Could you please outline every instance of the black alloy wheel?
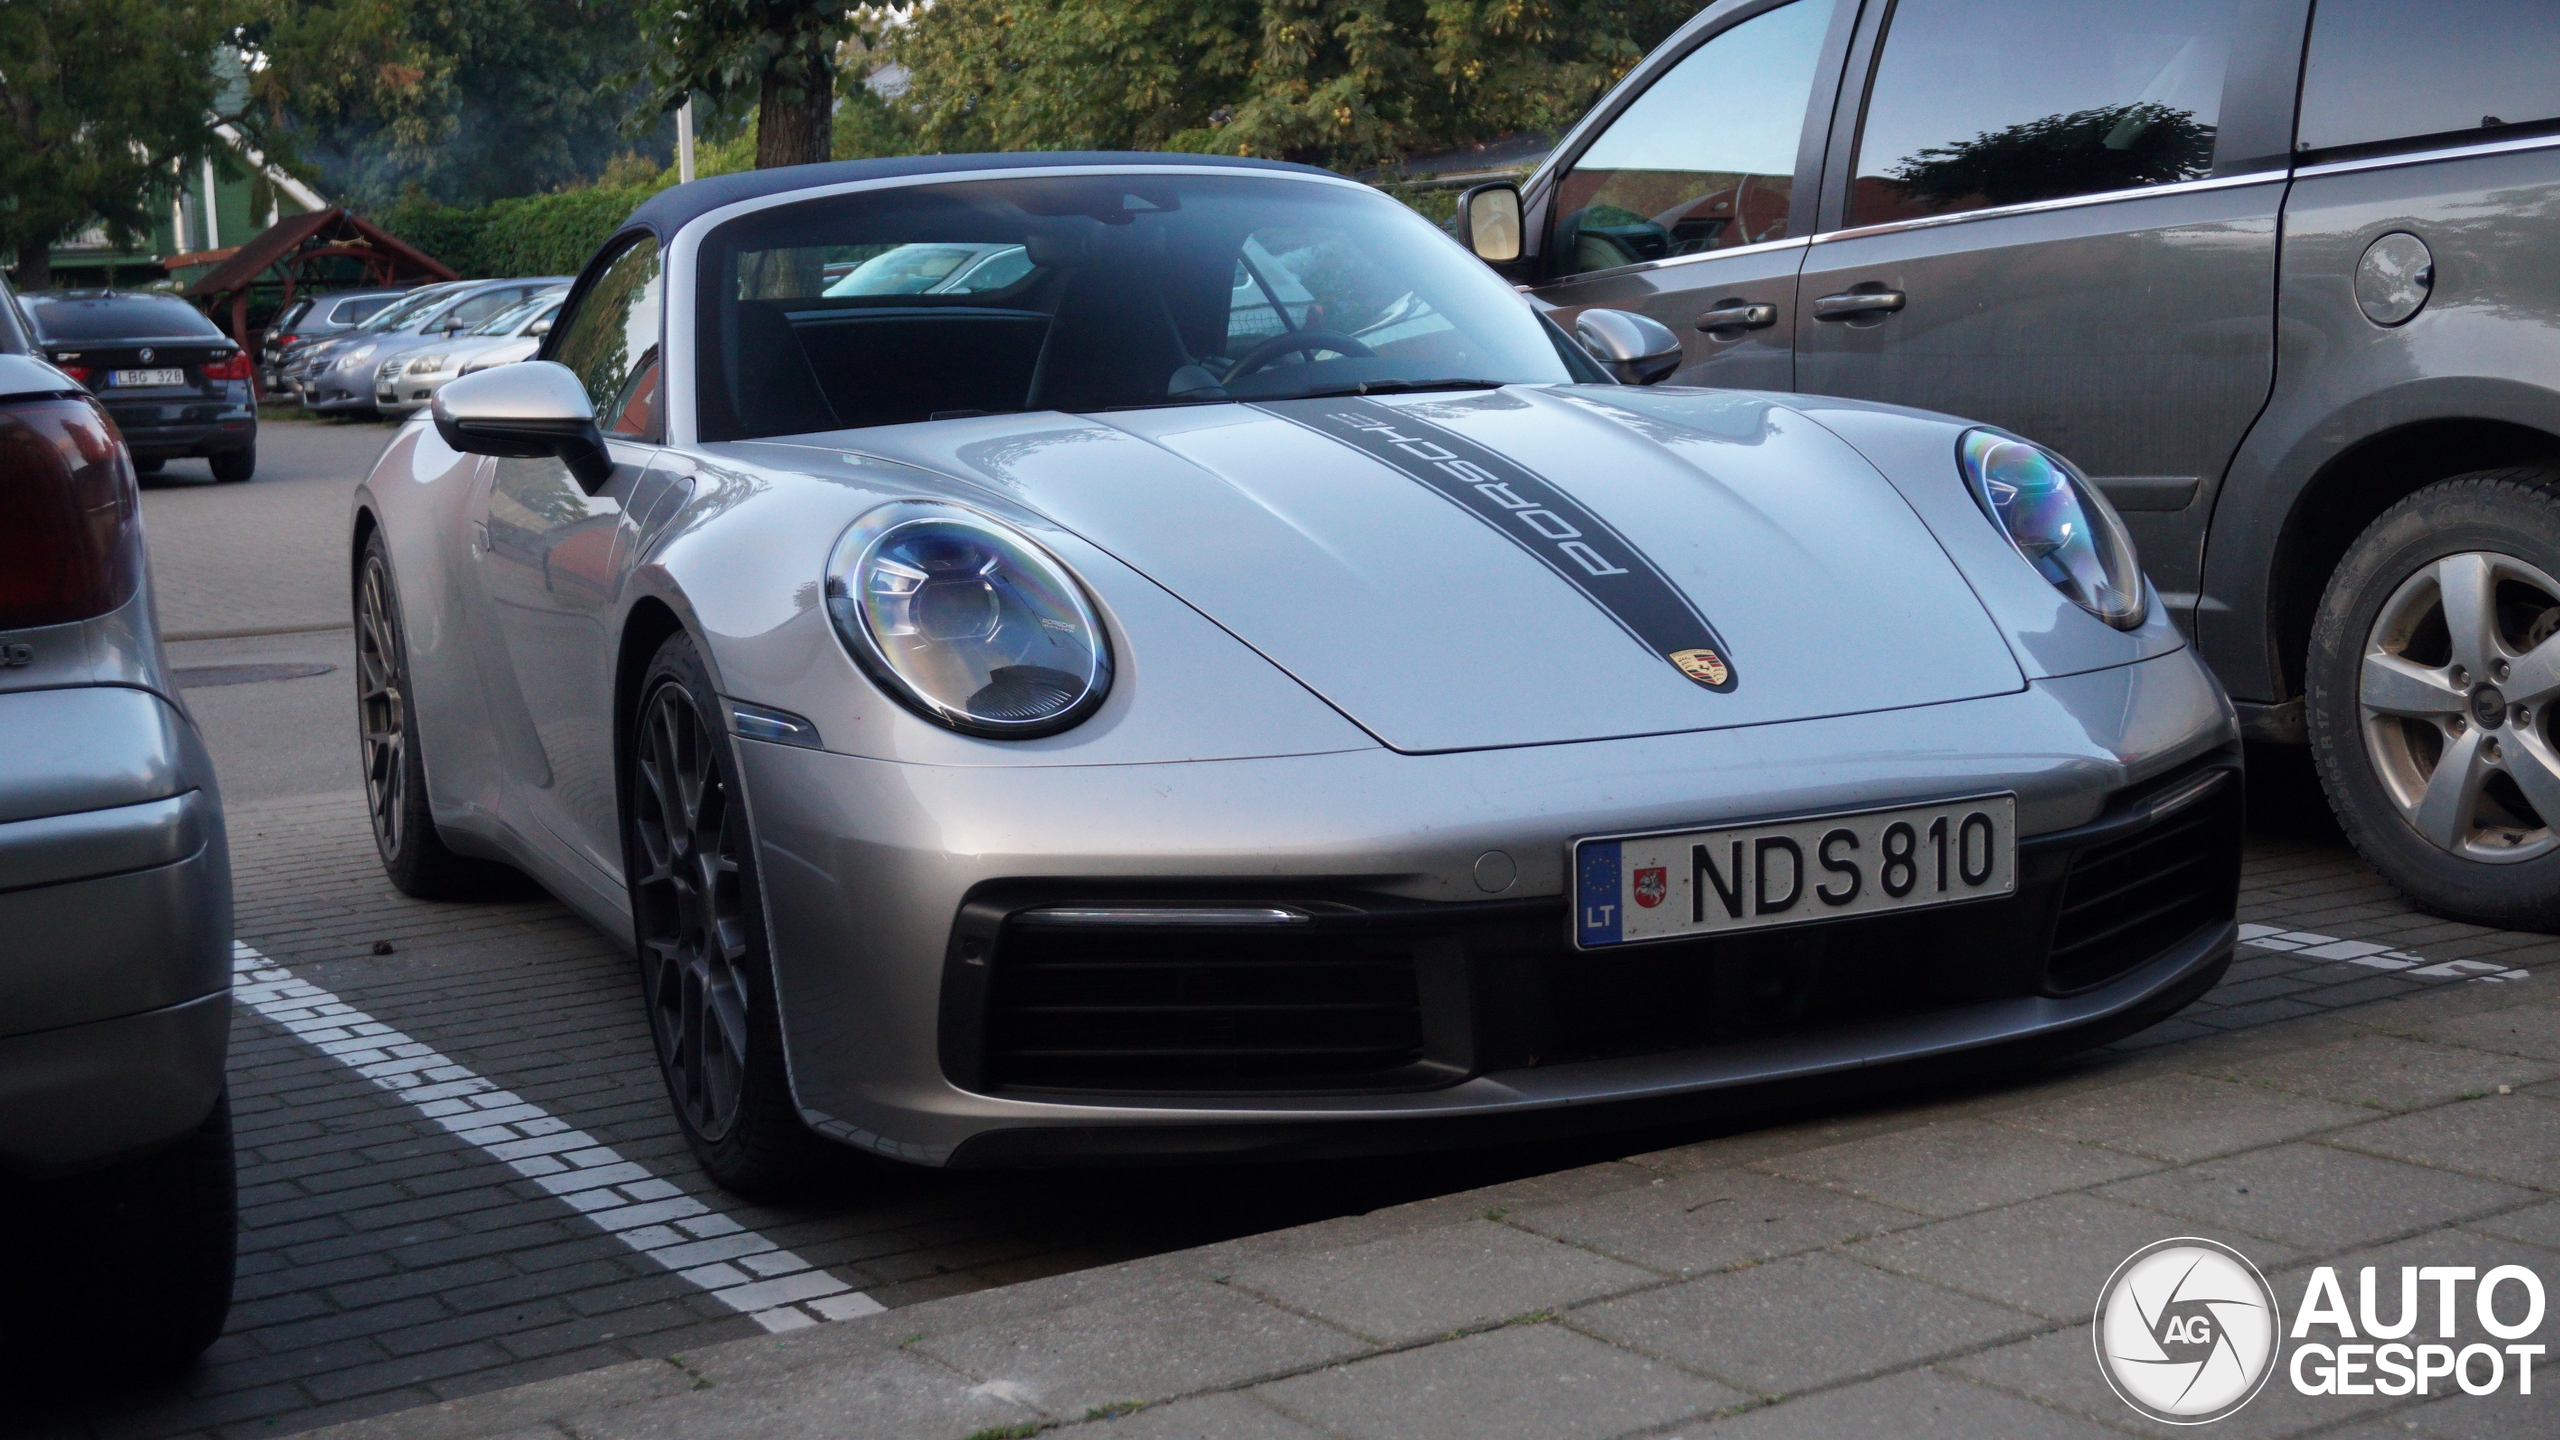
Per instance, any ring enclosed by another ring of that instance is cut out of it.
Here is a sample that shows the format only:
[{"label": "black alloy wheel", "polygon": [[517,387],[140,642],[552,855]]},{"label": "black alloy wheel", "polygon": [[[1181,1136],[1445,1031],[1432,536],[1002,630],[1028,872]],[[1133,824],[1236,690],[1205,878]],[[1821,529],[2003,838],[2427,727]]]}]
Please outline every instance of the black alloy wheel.
[{"label": "black alloy wheel", "polygon": [[385,541],[378,529],[368,535],[359,560],[355,582],[356,691],[361,757],[368,811],[379,856],[394,886],[411,897],[430,899],[477,899],[521,883],[507,867],[455,854],[445,844],[432,819],[423,761],[416,742],[415,703],[409,688],[405,639]]},{"label": "black alloy wheel", "polygon": [[679,634],[666,641],[651,664],[628,746],[628,859],[636,944],[655,1046],[672,1105],[701,1164],[720,1185],[745,1194],[777,1194],[802,1181],[828,1149],[802,1122],[789,1092],[748,815],[735,783],[735,755],[705,668],[689,637]]},{"label": "black alloy wheel", "polygon": [[2429,911],[2481,924],[2542,931],[2560,926],[2560,651],[2560,472],[2527,467],[2461,476],[2425,487],[2385,512],[2352,544],[2333,575],[2313,626],[2305,713],[2322,782],[2346,835],[2383,876]]}]

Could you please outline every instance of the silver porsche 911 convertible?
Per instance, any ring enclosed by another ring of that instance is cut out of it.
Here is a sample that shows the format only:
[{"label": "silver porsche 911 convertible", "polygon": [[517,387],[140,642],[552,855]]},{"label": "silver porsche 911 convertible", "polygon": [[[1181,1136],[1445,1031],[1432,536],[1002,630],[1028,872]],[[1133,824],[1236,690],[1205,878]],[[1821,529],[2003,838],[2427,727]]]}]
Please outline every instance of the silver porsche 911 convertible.
[{"label": "silver porsche 911 convertible", "polygon": [[1713,1109],[1727,1088],[1989,1047],[2091,1044],[2159,1020],[2209,987],[2229,963],[2239,860],[2238,738],[2230,708],[2163,613],[2107,503],[2061,458],[2018,436],[1873,404],[1641,386],[1669,332],[1617,312],[1544,315],[1448,235],[1376,191],[1303,167],[1202,157],[1060,155],[912,158],[731,175],[671,189],[641,207],[581,275],[538,360],[453,380],[357,490],[352,534],[364,761],[381,858],[410,894],[455,895],[512,865],[635,947],[673,1106],[710,1173],[742,1190],[778,1185],[836,1142],[923,1165],[994,1166],[1174,1155],[1349,1153]]}]

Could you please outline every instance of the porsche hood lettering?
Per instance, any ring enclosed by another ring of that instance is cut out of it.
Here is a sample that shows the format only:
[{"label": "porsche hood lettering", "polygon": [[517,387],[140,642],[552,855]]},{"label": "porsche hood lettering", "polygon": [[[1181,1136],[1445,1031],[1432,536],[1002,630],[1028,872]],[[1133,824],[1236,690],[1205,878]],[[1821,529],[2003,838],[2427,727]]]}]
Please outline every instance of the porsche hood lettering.
[{"label": "porsche hood lettering", "polygon": [[1705,689],[1729,693],[1737,682],[1727,647],[1704,616],[1636,547],[1570,495],[1503,455],[1400,409],[1359,397],[1259,403],[1255,408],[1359,450],[1415,479],[1511,540],[1584,595],[1643,645]]}]

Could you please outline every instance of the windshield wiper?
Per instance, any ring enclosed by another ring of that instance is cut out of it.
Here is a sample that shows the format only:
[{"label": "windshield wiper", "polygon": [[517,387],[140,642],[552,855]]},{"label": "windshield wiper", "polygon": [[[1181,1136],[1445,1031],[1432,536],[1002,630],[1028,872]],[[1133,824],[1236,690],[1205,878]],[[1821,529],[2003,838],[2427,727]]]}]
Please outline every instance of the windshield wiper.
[{"label": "windshield wiper", "polygon": [[1342,387],[1304,391],[1285,396],[1257,398],[1287,399],[1325,398],[1439,391],[1497,389],[1515,382],[1467,378],[1444,378],[1420,380],[1375,380]]}]

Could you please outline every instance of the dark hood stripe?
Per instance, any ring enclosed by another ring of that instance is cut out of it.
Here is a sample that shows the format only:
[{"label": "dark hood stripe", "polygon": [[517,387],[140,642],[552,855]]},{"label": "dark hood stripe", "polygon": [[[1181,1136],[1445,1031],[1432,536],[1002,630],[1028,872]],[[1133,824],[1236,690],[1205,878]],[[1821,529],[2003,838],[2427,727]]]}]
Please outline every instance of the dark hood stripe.
[{"label": "dark hood stripe", "polygon": [[1562,489],[1493,450],[1397,408],[1361,397],[1259,402],[1252,407],[1342,443],[1415,479],[1504,536],[1580,592],[1639,642],[1703,688],[1727,693],[1739,682],[1731,654],[1706,617],[1632,543]]}]

